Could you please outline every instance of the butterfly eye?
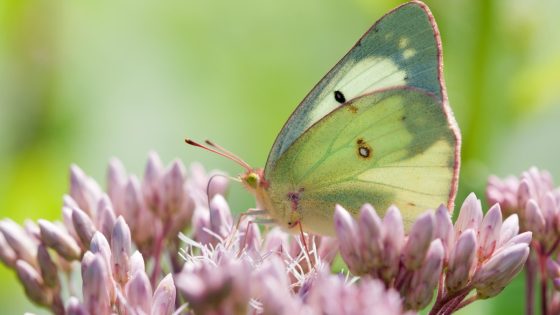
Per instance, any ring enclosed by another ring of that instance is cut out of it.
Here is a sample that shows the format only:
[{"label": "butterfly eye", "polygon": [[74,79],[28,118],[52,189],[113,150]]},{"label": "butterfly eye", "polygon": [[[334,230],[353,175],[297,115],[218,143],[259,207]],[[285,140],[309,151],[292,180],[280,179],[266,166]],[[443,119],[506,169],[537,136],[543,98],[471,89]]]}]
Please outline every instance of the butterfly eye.
[{"label": "butterfly eye", "polygon": [[259,179],[258,175],[253,172],[249,173],[249,175],[248,173],[244,179],[248,186],[253,187],[251,188],[256,188]]}]

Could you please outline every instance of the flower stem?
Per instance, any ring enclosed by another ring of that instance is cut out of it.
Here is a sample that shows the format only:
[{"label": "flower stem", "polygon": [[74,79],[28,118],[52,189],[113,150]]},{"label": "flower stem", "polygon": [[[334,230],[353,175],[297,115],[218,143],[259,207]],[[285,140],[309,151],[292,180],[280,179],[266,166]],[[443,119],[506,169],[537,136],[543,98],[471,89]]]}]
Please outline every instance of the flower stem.
[{"label": "flower stem", "polygon": [[474,295],[463,301],[460,304],[455,307],[454,311],[457,311],[466,306],[478,300],[478,295]]},{"label": "flower stem", "polygon": [[534,315],[534,290],[535,274],[534,255],[530,254],[527,260],[525,267],[525,293],[526,297],[525,314],[528,315]]},{"label": "flower stem", "polygon": [[[450,305],[455,305],[459,304],[466,295],[471,291],[472,287],[469,285],[464,288],[449,295],[445,296],[441,299],[438,299],[429,313],[429,315],[434,315],[441,314],[442,311],[447,311]],[[454,300],[460,297],[456,303]]]},{"label": "flower stem", "polygon": [[541,292],[541,314],[543,315],[547,315],[548,313],[548,305],[547,301],[548,295],[547,275],[546,264],[547,256],[544,254],[540,254],[539,252],[538,258],[539,256],[540,274],[540,278],[541,284],[540,282]]},{"label": "flower stem", "polygon": [[158,234],[154,243],[154,267],[150,276],[150,280],[152,287],[155,287],[157,283],[156,283],[158,276],[161,272],[161,255],[163,248],[166,233],[169,228],[170,224],[170,220],[168,218],[165,222],[163,229]]}]

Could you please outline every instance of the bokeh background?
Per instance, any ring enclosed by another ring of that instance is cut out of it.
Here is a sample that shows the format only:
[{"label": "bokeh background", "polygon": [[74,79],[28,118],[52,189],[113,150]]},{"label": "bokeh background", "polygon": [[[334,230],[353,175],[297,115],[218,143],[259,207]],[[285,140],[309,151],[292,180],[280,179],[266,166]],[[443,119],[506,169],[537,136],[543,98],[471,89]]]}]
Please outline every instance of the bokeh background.
[{"label": "bokeh background", "polygon": [[[371,24],[386,12],[402,2],[390,0],[248,0],[226,1],[175,0],[163,1],[125,1],[2,0],[0,4],[0,217],[10,217],[20,222],[27,218],[60,218],[61,198],[68,188],[68,166],[74,162],[103,184],[106,162],[113,156],[120,158],[129,170],[141,175],[148,152],[155,149],[166,162],[177,157],[188,163],[199,160],[208,168],[219,168],[235,175],[242,170],[230,161],[185,145],[183,138],[211,139],[235,152],[255,166],[263,165],[276,135],[293,109],[314,85],[345,53]],[[532,165],[548,169],[560,179],[560,18],[560,2],[556,0],[429,0],[430,6],[440,27],[444,48],[445,72],[450,100],[463,134],[463,154],[459,202],[472,190],[482,197],[487,175],[518,174]],[[522,314],[524,284],[518,280],[497,298],[469,306],[462,314]],[[29,310],[42,313],[27,302],[14,274],[0,265],[0,308],[2,314],[17,314]],[[243,210],[254,205],[250,195],[234,185],[229,197],[234,209]]]}]

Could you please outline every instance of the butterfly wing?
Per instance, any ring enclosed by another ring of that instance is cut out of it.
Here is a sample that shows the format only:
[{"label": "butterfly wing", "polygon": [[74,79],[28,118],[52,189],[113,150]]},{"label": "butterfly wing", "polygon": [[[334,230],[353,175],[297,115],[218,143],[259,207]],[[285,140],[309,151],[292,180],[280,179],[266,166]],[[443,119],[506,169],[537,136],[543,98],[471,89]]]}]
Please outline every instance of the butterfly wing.
[{"label": "butterfly wing", "polygon": [[327,114],[345,102],[379,89],[396,86],[408,86],[420,88],[433,94],[444,104],[447,100],[443,86],[441,48],[439,34],[433,18],[427,6],[420,2],[413,1],[397,8],[376,22],[338,63],[311,91],[293,113],[279,134],[270,152],[265,169],[265,174],[296,139],[307,129]]},{"label": "butterfly wing", "polygon": [[364,203],[371,203],[379,211],[384,211],[392,204],[397,205],[402,212],[404,220],[409,223],[425,209],[438,207],[441,203],[452,205],[457,183],[459,140],[456,135],[455,121],[450,120],[439,97],[422,90],[405,86],[387,89],[364,95],[346,103],[324,117],[302,134],[282,155],[267,173],[270,184],[268,193],[272,207],[269,213],[283,224],[295,209],[301,217],[300,221],[305,231],[333,235],[332,217],[335,204],[340,204],[355,214]]}]

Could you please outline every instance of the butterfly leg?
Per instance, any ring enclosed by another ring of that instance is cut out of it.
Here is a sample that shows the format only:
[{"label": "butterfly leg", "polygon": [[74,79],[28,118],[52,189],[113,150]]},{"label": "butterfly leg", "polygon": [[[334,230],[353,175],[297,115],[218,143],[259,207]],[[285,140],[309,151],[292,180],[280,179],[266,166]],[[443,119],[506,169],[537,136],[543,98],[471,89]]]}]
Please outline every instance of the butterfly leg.
[{"label": "butterfly leg", "polygon": [[[232,229],[231,233],[231,237],[229,240],[227,245],[229,246],[233,240],[233,237],[237,231],[239,231],[240,224],[244,217],[249,216],[257,216],[266,215],[267,211],[263,209],[259,209],[251,208],[246,211],[241,213],[240,213],[233,231]],[[251,220],[249,223],[252,222]]]}]

